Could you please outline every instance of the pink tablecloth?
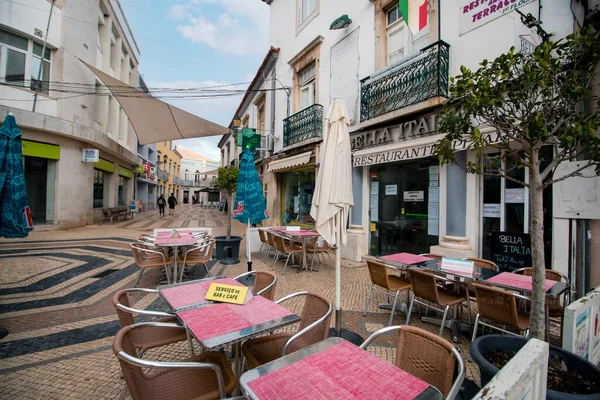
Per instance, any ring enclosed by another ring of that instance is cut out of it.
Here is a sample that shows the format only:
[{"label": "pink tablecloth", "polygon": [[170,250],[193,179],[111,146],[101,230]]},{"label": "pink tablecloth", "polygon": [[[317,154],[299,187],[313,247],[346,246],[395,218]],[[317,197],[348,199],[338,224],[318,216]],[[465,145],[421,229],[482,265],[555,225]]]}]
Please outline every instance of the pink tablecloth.
[{"label": "pink tablecloth", "polygon": [[163,297],[173,309],[178,309],[187,306],[204,302],[205,300],[205,296],[211,283],[219,283],[233,285],[243,286],[241,283],[231,278],[223,278],[219,279],[187,284],[163,289],[159,290]]},{"label": "pink tablecloth", "polygon": [[[507,272],[504,272],[486,280],[486,282],[494,283],[505,286],[531,291],[532,289],[532,277],[524,275],[511,273]],[[545,290],[547,291],[551,288],[558,282],[554,281],[545,279]]]},{"label": "pink tablecloth", "polygon": [[261,400],[278,399],[318,399],[322,398],[343,400],[350,399],[373,399],[377,400],[396,399],[413,399],[430,386],[427,383],[363,350],[348,342],[342,342],[292,364],[251,381],[247,384]]},{"label": "pink tablecloth", "polygon": [[409,253],[399,253],[397,254],[393,254],[380,257],[382,259],[400,263],[407,265],[411,265],[432,260],[432,258],[422,256]]},{"label": "pink tablecloth", "polygon": [[259,296],[255,296],[247,303],[243,305],[236,305],[224,303],[213,304],[206,306],[178,312],[177,315],[196,337],[200,341],[220,336],[284,317],[293,313],[281,306]]},{"label": "pink tablecloth", "polygon": [[186,236],[182,235],[178,238],[160,237],[160,236],[155,240],[155,244],[159,246],[168,245],[190,245],[197,244],[197,240],[192,236]]}]

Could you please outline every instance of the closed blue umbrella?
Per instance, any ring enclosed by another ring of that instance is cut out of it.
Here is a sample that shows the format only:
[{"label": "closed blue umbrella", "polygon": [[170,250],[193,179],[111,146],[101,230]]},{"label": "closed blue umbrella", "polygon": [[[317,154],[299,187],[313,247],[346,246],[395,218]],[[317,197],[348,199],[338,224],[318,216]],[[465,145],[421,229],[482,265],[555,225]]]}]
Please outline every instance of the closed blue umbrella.
[{"label": "closed blue umbrella", "polygon": [[22,238],[28,236],[28,232],[32,230],[32,223],[28,204],[28,200],[22,160],[22,149],[21,132],[16,123],[14,116],[9,113],[0,128],[0,237],[11,238]]},{"label": "closed blue umbrella", "polygon": [[258,176],[253,157],[247,147],[240,159],[239,173],[233,210],[232,211],[232,217],[241,222],[249,224],[246,237],[246,242],[248,258],[248,271],[252,271],[252,263],[250,247],[250,233],[249,229],[251,225],[256,224],[268,218],[268,214],[262,186]]}]

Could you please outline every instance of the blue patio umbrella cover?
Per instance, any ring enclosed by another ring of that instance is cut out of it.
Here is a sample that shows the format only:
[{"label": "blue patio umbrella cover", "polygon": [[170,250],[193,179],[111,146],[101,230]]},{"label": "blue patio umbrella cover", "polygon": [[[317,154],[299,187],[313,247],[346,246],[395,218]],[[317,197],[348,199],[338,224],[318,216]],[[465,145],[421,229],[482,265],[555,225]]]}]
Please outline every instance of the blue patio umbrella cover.
[{"label": "blue patio umbrella cover", "polygon": [[8,114],[0,128],[0,237],[11,238],[21,238],[26,237],[33,227],[29,207],[22,158],[22,147],[21,132],[16,123],[15,116]]},{"label": "blue patio umbrella cover", "polygon": [[259,179],[258,175],[252,155],[247,148],[240,158],[240,168],[236,193],[232,214],[233,218],[243,223],[256,224],[268,218],[268,213],[266,207],[266,202],[264,197],[262,185]]}]

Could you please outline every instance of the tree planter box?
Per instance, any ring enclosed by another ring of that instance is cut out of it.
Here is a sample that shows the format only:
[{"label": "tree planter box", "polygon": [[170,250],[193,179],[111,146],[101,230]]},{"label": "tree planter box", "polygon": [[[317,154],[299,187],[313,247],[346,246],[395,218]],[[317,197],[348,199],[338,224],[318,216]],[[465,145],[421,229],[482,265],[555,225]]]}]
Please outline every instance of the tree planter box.
[{"label": "tree planter box", "polygon": [[[500,335],[486,335],[478,338],[471,344],[470,349],[472,359],[479,367],[481,378],[481,386],[484,386],[498,373],[499,369],[484,358],[484,354],[493,350],[507,350],[518,352],[526,343],[527,339],[521,337]],[[550,357],[555,356],[562,360],[566,366],[567,370],[574,371],[592,382],[600,382],[600,369],[582,358],[561,348],[550,345]],[[551,390],[547,390],[547,394],[546,398],[554,400],[562,399],[569,400],[588,400],[600,398],[600,393],[583,395],[568,394]]]},{"label": "tree planter box", "polygon": [[237,236],[232,236],[228,239],[224,236],[215,236],[216,255],[217,259],[223,264],[235,264],[239,263],[239,255],[240,243],[243,237]]}]

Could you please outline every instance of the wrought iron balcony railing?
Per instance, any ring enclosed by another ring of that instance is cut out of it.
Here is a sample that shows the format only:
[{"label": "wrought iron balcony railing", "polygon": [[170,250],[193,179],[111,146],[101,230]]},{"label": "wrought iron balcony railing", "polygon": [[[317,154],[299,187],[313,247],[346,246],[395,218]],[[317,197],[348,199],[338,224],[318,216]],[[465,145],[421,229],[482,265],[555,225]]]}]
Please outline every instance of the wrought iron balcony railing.
[{"label": "wrought iron balcony railing", "polygon": [[294,145],[313,138],[322,138],[323,120],[323,106],[319,104],[314,104],[283,120],[283,147]]},{"label": "wrought iron balcony railing", "polygon": [[169,178],[169,174],[163,170],[157,169],[157,175],[158,179],[159,179],[167,181]]},{"label": "wrought iron balcony railing", "polygon": [[184,181],[180,178],[178,177],[174,177],[174,183],[177,184],[182,185]]},{"label": "wrought iron balcony railing", "polygon": [[424,48],[416,55],[404,60],[399,64],[387,68],[361,80],[361,113],[360,120],[363,122],[387,113],[437,97],[448,97],[449,69],[449,44],[443,41],[439,41]]}]

